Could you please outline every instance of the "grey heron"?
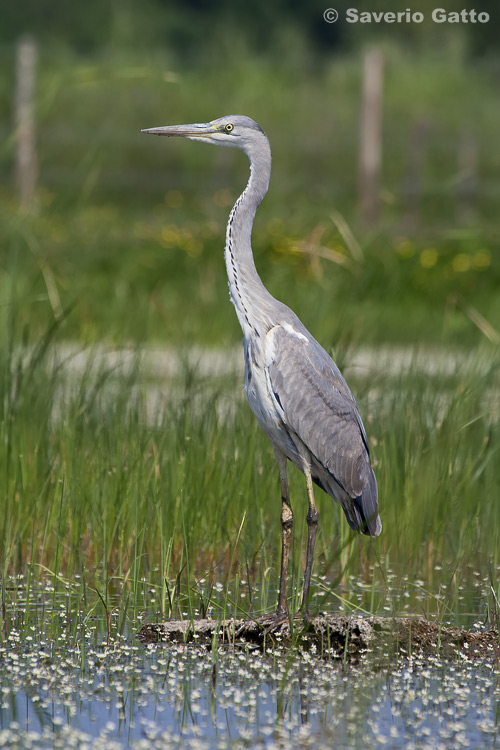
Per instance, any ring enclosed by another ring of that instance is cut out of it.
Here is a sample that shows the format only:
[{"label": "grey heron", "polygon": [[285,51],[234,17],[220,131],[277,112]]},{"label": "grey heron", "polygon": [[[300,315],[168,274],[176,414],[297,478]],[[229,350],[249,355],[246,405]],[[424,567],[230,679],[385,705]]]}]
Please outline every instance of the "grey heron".
[{"label": "grey heron", "polygon": [[301,612],[307,616],[310,584],[318,517],[313,490],[313,482],[340,504],[351,528],[374,538],[381,532],[376,481],[370,460],[367,436],[353,396],[336,364],[290,309],[272,296],[261,281],[255,266],[251,245],[251,232],[256,211],[268,191],[271,166],[271,153],[268,139],[259,125],[248,117],[231,115],[205,123],[150,128],[142,132],[156,135],[185,137],[191,140],[242,149],[250,160],[250,176],[246,187],[230,212],[226,234],[225,259],[230,293],[243,333],[245,368],[245,388],[250,406],[260,425],[271,441],[278,465],[281,485],[281,513],[282,539],[280,585],[276,612],[272,617],[278,622],[288,617],[286,582],[293,528],[293,517],[287,477],[287,459],[305,474],[309,507],[307,516],[308,536]]}]

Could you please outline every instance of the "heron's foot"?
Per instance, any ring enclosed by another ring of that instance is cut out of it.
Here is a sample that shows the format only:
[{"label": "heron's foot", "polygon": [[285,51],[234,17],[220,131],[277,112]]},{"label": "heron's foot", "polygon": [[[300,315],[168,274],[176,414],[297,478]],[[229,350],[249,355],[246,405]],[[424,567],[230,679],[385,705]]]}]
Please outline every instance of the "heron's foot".
[{"label": "heron's foot", "polygon": [[309,612],[308,607],[305,607],[302,605],[297,612],[295,616],[296,619],[300,618],[300,620],[301,618],[304,625],[305,625],[311,622],[311,616]]},{"label": "heron's foot", "polygon": [[259,625],[260,625],[264,632],[264,636],[276,632],[283,625],[289,623],[290,617],[288,611],[281,611],[277,610],[276,612],[264,615],[256,619]]},{"label": "heron's foot", "polygon": [[[288,612],[276,612],[260,617],[257,621],[264,629],[264,634],[266,635],[275,631],[282,625],[285,623],[290,623],[290,616]],[[312,620],[311,616],[308,609],[303,610],[302,607],[293,615],[293,622],[307,630]]]},{"label": "heron's foot", "polygon": [[257,621],[261,626],[264,630],[266,634],[276,629],[285,623],[289,623],[289,615],[287,611],[283,611],[277,610],[276,612],[267,614],[257,618]]},{"label": "heron's foot", "polygon": [[236,633],[236,637],[242,635],[249,626],[252,628],[256,625],[264,631],[264,635],[266,635],[277,630],[282,625],[289,622],[289,614],[285,611],[278,611],[267,614],[254,618],[249,618],[244,622],[241,625]]}]

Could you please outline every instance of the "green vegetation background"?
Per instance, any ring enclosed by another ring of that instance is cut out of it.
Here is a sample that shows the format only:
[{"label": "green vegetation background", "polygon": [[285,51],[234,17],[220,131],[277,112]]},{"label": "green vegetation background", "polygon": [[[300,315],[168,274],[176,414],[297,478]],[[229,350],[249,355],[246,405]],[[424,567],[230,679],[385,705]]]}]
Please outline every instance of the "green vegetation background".
[{"label": "green vegetation background", "polygon": [[[229,113],[246,113],[261,123],[270,138],[273,152],[272,189],[258,213],[253,247],[261,276],[275,295],[291,305],[325,344],[384,341],[406,342],[425,341],[473,345],[483,337],[467,312],[471,306],[500,331],[499,171],[498,128],[500,108],[496,94],[500,64],[488,45],[491,24],[437,27],[429,23],[391,26],[377,32],[385,55],[383,150],[380,224],[368,233],[360,223],[357,201],[362,55],[364,45],[373,41],[374,29],[345,23],[325,24],[320,10],[289,8],[267,25],[254,10],[272,44],[263,50],[255,40],[254,27],[238,25],[224,3],[198,9],[196,4],[164,6],[150,2],[149,6],[89,4],[82,26],[79,11],[61,27],[68,11],[32,20],[40,36],[35,108],[39,170],[35,210],[28,216],[17,213],[12,181],[13,161],[14,33],[20,23],[11,5],[11,40],[1,48],[0,125],[4,143],[0,151],[0,258],[2,298],[8,300],[15,275],[16,322],[35,338],[68,306],[74,307],[64,327],[64,336],[81,340],[192,342],[223,345],[240,338],[237,321],[229,307],[222,253],[226,215],[246,181],[248,168],[244,155],[182,142],[168,142],[140,135],[141,128],[162,124],[207,120]],[[409,184],[415,127],[426,130],[416,221],[409,218]],[[465,133],[475,140],[478,156],[475,194],[464,208],[467,175],[461,171],[457,153]],[[353,256],[335,211],[340,213],[363,251],[363,260]],[[183,50],[169,41],[176,28],[184,27],[186,40]],[[208,13],[213,20],[213,35],[203,35],[202,22]],[[484,36],[481,57],[476,53],[480,31]],[[343,266],[321,256],[338,259],[337,252],[346,259]],[[198,38],[197,54],[190,49]]]},{"label": "green vegetation background", "polygon": [[[321,495],[317,570],[325,576],[331,597],[337,581],[367,583],[359,599],[366,608],[402,609],[391,597],[393,588],[428,591],[427,611],[475,611],[486,602],[485,581],[498,588],[499,513],[498,344],[493,343],[500,328],[499,100],[497,94],[500,63],[490,39],[494,24],[479,28],[331,29],[322,20],[323,8],[283,3],[266,21],[264,3],[255,6],[260,22],[234,16],[235,3],[105,4],[30,6],[39,45],[35,108],[39,173],[33,210],[20,213],[12,178],[15,138],[13,126],[15,35],[25,30],[14,3],[5,11],[0,82],[0,328],[2,403],[0,462],[4,510],[0,522],[1,569],[34,583],[49,570],[82,598],[89,581],[121,591],[156,586],[162,615],[168,611],[172,584],[210,597],[212,580],[223,581],[236,607],[257,583],[257,610],[271,607],[275,596],[266,594],[277,569],[279,548],[279,487],[272,451],[242,400],[234,396],[229,412],[221,394],[236,393],[235,383],[207,382],[187,368],[175,392],[152,417],[139,370],[114,382],[112,369],[79,375],[69,389],[63,372],[50,370],[51,343],[213,346],[238,344],[242,336],[228,298],[223,256],[226,217],[247,178],[248,165],[243,154],[193,143],[146,137],[139,130],[156,125],[209,120],[227,113],[248,113],[266,129],[274,152],[271,189],[257,216],[253,243],[258,269],[271,292],[291,306],[326,348],[341,354],[356,345],[436,346],[473,352],[466,373],[450,353],[451,371],[436,380],[420,374],[354,381],[359,406],[368,424],[380,492],[384,532],[376,544],[350,535],[338,509]],[[362,51],[376,40],[385,55],[382,204],[379,226],[367,232],[359,218],[357,196]],[[411,134],[424,122],[427,134],[417,218],[407,216]],[[457,156],[463,133],[473,134],[478,151],[476,196],[464,206],[464,179]],[[292,577],[299,586],[306,498],[301,477],[292,471],[297,534]]]}]

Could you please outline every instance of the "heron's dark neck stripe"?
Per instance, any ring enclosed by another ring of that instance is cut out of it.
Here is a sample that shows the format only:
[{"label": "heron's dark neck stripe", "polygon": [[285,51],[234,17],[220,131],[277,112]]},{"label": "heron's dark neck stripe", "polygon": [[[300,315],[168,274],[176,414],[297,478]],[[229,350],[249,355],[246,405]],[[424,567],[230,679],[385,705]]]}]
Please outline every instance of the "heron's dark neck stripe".
[{"label": "heron's dark neck stripe", "polygon": [[269,169],[263,179],[257,180],[254,175],[260,172],[253,168],[255,157],[249,154],[251,166],[249,181],[244,191],[237,200],[229,216],[226,234],[225,258],[231,299],[235,306],[239,321],[244,333],[250,329],[259,337],[259,330],[265,322],[265,310],[269,299],[273,299],[262,283],[255,266],[251,245],[251,232],[256,210],[266,193],[269,179]]},{"label": "heron's dark neck stripe", "polygon": [[236,309],[241,324],[243,329],[243,319],[249,328],[255,329],[251,322],[248,307],[248,292],[244,284],[245,274],[245,268],[241,261],[240,255],[237,251],[237,243],[234,238],[234,225],[238,226],[237,217],[238,211],[245,198],[245,191],[237,200],[230,214],[227,227],[226,240],[226,262],[230,292],[231,298]]}]

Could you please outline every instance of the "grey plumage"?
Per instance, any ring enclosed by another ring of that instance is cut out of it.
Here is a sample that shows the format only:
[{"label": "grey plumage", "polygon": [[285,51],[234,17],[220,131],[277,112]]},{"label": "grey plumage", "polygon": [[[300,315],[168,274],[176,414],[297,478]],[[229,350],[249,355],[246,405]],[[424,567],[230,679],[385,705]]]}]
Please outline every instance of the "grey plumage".
[{"label": "grey plumage", "polygon": [[[289,432],[293,432],[306,447],[309,453],[312,479],[325,491],[342,505],[349,524],[352,528],[374,536],[380,533],[381,528],[377,504],[377,488],[370,462],[366,434],[353,397],[339,370],[325,351],[298,321],[294,325],[308,341],[303,341],[280,327],[275,334],[277,343],[269,372],[271,386],[283,410],[283,421]],[[300,461],[288,456],[300,468]]]},{"label": "grey plumage", "polygon": [[143,131],[160,135],[174,135],[244,150],[250,161],[250,176],[247,186],[230,213],[226,236],[225,259],[231,298],[243,331],[245,360],[245,386],[249,403],[259,423],[271,440],[280,470],[282,497],[282,558],[279,596],[276,617],[281,618],[287,614],[286,579],[293,521],[286,472],[286,459],[290,460],[305,474],[309,498],[308,539],[302,609],[306,613],[318,516],[312,489],[313,481],[341,505],[351,528],[375,537],[381,532],[376,481],[370,462],[367,438],[355,401],[343,377],[332,359],[287,306],[273,298],[263,284],[256,270],[251,247],[251,232],[256,210],[267,192],[270,177],[271,155],[268,140],[259,125],[249,118],[241,116],[229,116],[204,124],[171,126]]}]

